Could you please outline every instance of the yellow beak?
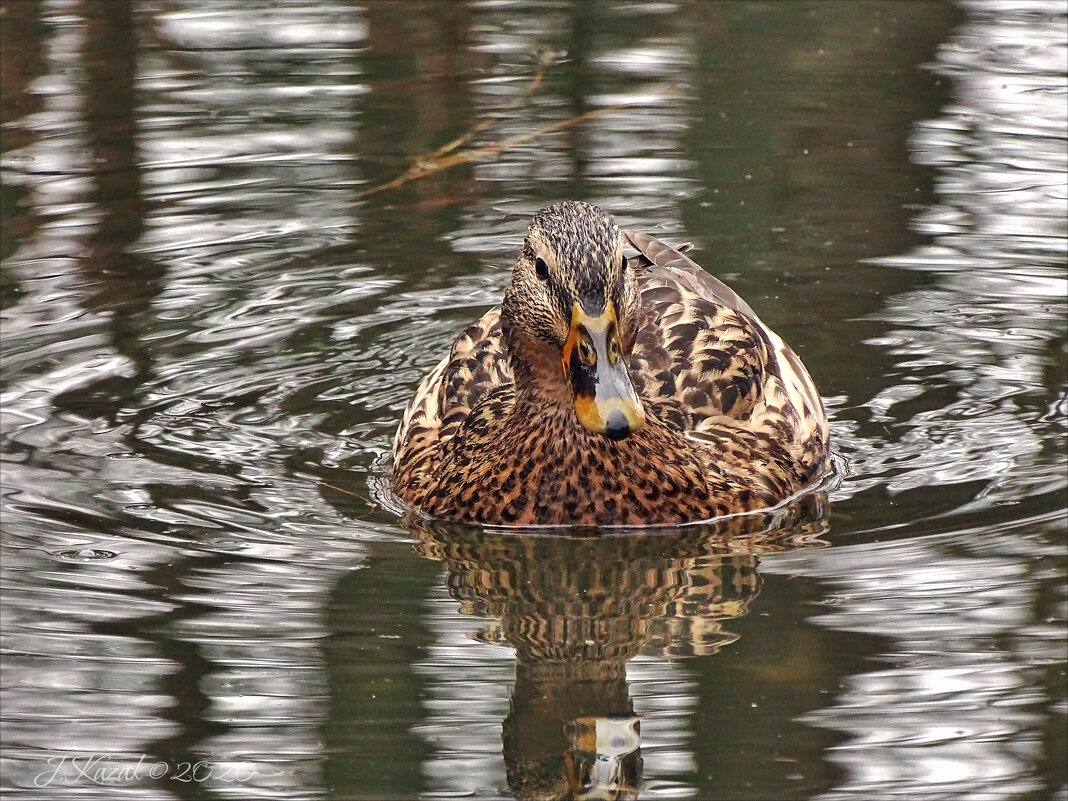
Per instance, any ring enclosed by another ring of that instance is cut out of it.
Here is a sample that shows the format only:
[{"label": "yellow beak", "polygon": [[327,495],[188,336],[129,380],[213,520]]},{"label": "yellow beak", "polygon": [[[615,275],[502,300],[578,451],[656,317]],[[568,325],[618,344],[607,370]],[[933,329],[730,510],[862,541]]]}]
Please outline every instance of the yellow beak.
[{"label": "yellow beak", "polygon": [[629,376],[619,335],[614,304],[609,300],[604,311],[598,316],[589,315],[578,302],[574,302],[569,334],[562,351],[563,370],[571,382],[576,414],[579,421],[587,430],[604,435],[613,440],[622,440],[645,423],[645,412]]}]

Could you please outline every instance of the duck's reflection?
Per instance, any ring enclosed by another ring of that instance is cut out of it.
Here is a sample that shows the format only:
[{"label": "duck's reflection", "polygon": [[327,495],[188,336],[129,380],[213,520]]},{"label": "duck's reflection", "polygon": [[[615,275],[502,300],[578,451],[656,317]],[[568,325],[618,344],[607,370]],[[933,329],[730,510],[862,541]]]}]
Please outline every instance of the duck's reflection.
[{"label": "duck's reflection", "polygon": [[510,646],[516,653],[515,684],[502,732],[509,790],[519,799],[637,799],[642,775],[641,726],[630,697],[625,664],[636,655],[668,657],[712,654],[738,638],[723,628],[724,621],[745,615],[759,590],[758,556],[766,551],[823,544],[819,537],[826,531],[827,501],[819,492],[773,514],[732,518],[710,525],[597,537],[555,536],[423,523],[410,523],[422,555],[445,563],[447,588],[465,614],[489,619],[476,636],[480,641]]}]

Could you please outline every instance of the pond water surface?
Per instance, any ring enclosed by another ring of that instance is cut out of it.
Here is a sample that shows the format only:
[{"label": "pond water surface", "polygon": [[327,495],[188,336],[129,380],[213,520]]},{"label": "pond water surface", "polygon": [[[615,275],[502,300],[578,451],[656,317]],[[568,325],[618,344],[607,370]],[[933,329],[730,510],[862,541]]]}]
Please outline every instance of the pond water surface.
[{"label": "pond water surface", "polygon": [[[440,799],[445,798],[1068,799],[1066,636],[1068,125],[1068,20],[1061,0],[969,2],[358,2],[3,0],[2,79],[2,785],[5,797],[25,799]],[[600,202],[625,226],[696,244],[696,259],[731,285],[802,355],[831,411],[838,475],[824,492],[769,518],[586,538],[402,523],[382,489],[392,435],[403,405],[462,325],[499,300],[531,213],[564,197]],[[406,172],[413,162],[486,148],[448,168]]]}]

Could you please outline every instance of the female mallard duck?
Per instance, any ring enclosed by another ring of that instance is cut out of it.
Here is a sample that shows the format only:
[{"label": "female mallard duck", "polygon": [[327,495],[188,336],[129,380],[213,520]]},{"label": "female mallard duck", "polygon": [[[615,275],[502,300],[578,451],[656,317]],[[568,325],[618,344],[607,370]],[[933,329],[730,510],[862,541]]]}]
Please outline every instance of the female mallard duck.
[{"label": "female mallard duck", "polygon": [[[490,310],[457,337],[449,354],[423,381],[404,413],[394,444],[393,491],[404,501],[433,516],[491,524],[675,524],[771,507],[816,481],[829,469],[828,424],[819,394],[802,362],[739,296],[676,249],[646,234],[619,230],[611,216],[595,205],[566,201],[535,214],[501,306]],[[640,252],[634,258],[623,255],[624,239]]]}]

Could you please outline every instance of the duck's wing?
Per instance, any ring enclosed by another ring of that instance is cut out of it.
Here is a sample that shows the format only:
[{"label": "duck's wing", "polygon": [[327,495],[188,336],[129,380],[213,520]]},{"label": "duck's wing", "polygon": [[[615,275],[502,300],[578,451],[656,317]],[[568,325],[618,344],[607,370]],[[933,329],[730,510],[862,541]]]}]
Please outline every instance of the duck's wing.
[{"label": "duck's wing", "polygon": [[774,356],[768,340],[750,307],[730,288],[707,273],[682,252],[646,234],[624,230],[624,237],[639,250],[637,269],[642,298],[642,316],[630,362],[632,378],[641,397],[662,405],[657,411],[688,431],[698,430],[707,419],[725,417],[746,420],[761,401],[769,368],[774,369]]},{"label": "duck's wing", "polygon": [[754,432],[764,431],[775,440],[827,442],[827,422],[822,402],[808,372],[794,352],[766,326],[740,296],[685,255],[684,249],[672,247],[647,234],[628,230],[622,234],[640,253],[631,262],[640,275],[643,315],[631,360],[631,372],[640,395],[662,405],[668,415],[697,437],[720,426],[745,427]]},{"label": "duck's wing", "polygon": [[644,270],[652,277],[658,277],[697,297],[708,299],[716,304],[729,308],[756,320],[756,314],[748,304],[724,283],[707,272],[684,254],[692,249],[693,245],[688,242],[673,247],[648,234],[632,230],[623,230],[622,235],[640,254],[635,258],[637,267]]},{"label": "duck's wing", "polygon": [[408,472],[411,465],[424,462],[425,458],[453,436],[482,398],[498,387],[512,383],[512,374],[501,342],[500,306],[488,311],[478,320],[467,327],[455,340],[448,355],[424,379],[406,408],[397,432],[393,447],[394,464]]}]

